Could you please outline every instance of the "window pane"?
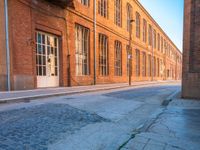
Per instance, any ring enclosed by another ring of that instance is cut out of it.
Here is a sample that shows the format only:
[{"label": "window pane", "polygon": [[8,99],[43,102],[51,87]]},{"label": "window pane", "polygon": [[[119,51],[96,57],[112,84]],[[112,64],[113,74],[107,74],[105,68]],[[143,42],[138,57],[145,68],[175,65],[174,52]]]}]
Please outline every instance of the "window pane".
[{"label": "window pane", "polygon": [[121,62],[122,55],[121,50],[122,52],[121,42],[117,41],[115,41],[115,75],[117,76],[121,76],[122,74],[122,60]]},{"label": "window pane", "polygon": [[76,75],[88,75],[89,73],[89,54],[88,56],[89,52],[89,29],[86,28],[80,25],[76,24],[75,26],[76,34],[75,33],[76,37],[75,39],[76,47]]}]

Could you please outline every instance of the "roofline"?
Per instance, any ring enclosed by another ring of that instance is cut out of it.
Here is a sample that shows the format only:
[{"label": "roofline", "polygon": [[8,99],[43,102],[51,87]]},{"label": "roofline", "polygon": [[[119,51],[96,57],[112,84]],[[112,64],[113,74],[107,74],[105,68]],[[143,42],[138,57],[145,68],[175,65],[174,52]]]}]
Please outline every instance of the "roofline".
[{"label": "roofline", "polygon": [[155,24],[161,31],[161,32],[165,33],[164,34],[173,45],[179,52],[179,53],[183,54],[182,53],[180,50],[169,37],[163,30],[159,25],[149,13],[139,1],[140,0],[132,0],[136,2],[136,3],[144,12],[150,19],[154,24],[155,22]]}]

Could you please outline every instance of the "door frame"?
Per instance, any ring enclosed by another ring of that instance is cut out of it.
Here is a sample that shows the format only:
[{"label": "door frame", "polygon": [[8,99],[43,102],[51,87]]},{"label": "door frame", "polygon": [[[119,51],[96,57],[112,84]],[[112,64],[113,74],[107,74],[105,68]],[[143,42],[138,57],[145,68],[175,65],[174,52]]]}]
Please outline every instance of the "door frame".
[{"label": "door frame", "polygon": [[[36,49],[37,47],[37,35],[38,33],[43,34],[45,35],[45,42],[46,58],[46,69],[48,65],[47,55],[48,57],[47,50],[47,39],[46,37],[48,36],[52,37],[57,38],[57,78],[58,78],[57,80],[58,84],[54,86],[43,86],[39,87],[38,84],[37,66],[37,61],[36,61],[35,62],[36,82],[36,88],[45,88],[60,87],[60,66],[61,68],[60,63],[60,50],[61,46],[59,45],[61,45],[60,41],[60,37],[58,35],[51,33],[39,30],[35,30],[35,52],[34,59],[36,60],[37,51]],[[46,77],[47,75],[47,68],[46,70]],[[48,85],[47,83],[46,85]]]}]

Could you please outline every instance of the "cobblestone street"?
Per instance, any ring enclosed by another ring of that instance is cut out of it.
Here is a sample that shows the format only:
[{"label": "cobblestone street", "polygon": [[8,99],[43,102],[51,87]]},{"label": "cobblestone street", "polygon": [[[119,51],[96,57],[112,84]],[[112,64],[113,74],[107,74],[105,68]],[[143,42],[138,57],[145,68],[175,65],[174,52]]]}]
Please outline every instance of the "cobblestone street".
[{"label": "cobblestone street", "polygon": [[1,119],[0,128],[0,149],[5,150],[20,150],[24,149],[33,150],[40,150],[47,149],[47,146],[58,140],[58,138],[62,136],[63,132],[64,133],[69,135],[72,134],[77,130],[89,124],[103,121],[107,121],[101,117],[97,115],[76,109],[65,104],[42,104],[44,105],[35,106],[31,108],[23,108],[21,109],[2,112],[0,114],[0,121]]},{"label": "cobblestone street", "polygon": [[180,83],[166,83],[162,85],[151,85],[112,90],[97,92],[56,97],[41,99],[23,103],[4,104],[0,105],[0,150],[87,150],[113,150],[122,149],[139,150],[146,149],[158,150],[162,149],[171,150],[183,149],[188,150],[197,150],[200,146],[200,121],[199,117],[200,111],[200,102],[196,101],[184,100],[178,99],[178,95],[168,105],[164,105],[166,98],[180,91]]}]

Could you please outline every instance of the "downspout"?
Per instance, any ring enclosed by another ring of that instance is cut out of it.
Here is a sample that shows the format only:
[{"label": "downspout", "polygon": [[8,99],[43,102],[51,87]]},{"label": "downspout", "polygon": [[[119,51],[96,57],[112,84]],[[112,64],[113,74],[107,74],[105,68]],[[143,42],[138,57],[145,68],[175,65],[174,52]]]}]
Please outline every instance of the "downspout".
[{"label": "downspout", "polygon": [[4,0],[4,10],[5,20],[5,24],[6,40],[6,60],[7,76],[7,90],[9,91],[11,90],[11,86],[10,71],[10,55],[9,40],[9,26],[8,21],[9,23],[8,18],[8,1],[6,0]]},{"label": "downspout", "polygon": [[93,13],[94,17],[94,21],[93,19],[94,23],[94,40],[93,38],[94,42],[93,45],[94,43],[94,85],[96,85],[96,0],[93,1],[94,5],[93,3],[94,7],[94,13],[93,11],[94,15]]},{"label": "downspout", "polygon": [[154,36],[153,27],[152,30],[152,36],[151,34],[152,38],[152,82],[154,79],[154,68],[155,70],[154,65]]}]

